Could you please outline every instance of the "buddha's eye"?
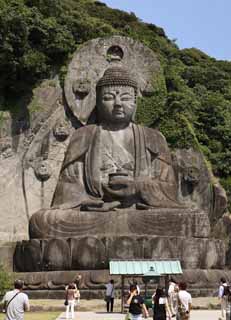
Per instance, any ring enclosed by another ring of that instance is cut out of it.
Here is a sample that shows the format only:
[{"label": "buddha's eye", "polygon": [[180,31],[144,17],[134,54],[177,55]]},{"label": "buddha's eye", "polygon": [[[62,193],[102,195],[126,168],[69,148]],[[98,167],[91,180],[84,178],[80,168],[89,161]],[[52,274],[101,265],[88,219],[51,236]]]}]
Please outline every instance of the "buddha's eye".
[{"label": "buddha's eye", "polygon": [[133,97],[129,95],[125,95],[121,97],[121,101],[130,101],[134,98]]},{"label": "buddha's eye", "polygon": [[107,94],[103,96],[103,100],[105,101],[109,101],[114,100],[114,96],[110,94]]}]

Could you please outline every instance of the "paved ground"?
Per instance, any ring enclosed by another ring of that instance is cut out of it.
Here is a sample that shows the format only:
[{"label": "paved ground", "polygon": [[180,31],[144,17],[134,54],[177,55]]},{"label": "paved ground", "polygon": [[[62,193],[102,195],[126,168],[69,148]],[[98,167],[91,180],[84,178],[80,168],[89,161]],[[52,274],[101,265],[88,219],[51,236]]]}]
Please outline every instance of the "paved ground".
[{"label": "paved ground", "polygon": [[[108,313],[96,312],[78,312],[76,313],[75,314],[75,320],[124,320],[125,316],[119,313],[107,314]],[[199,310],[197,311],[192,311],[192,314],[190,320],[218,320],[220,315],[220,312],[216,310],[215,311]],[[63,313],[56,319],[58,320],[62,320],[66,319],[65,317],[65,313]],[[150,320],[153,318],[149,318]]]},{"label": "paved ground", "polygon": [[[41,300],[30,300],[31,310],[38,311],[59,311],[61,312],[65,310],[64,303],[64,299],[60,300],[52,299],[43,299]],[[219,303],[217,297],[205,297],[201,298],[193,298],[193,307],[196,311],[197,309],[204,310],[214,310],[220,308]],[[82,312],[91,310],[93,312],[103,311],[107,309],[103,299],[93,299],[89,300],[81,299],[80,304],[77,309]],[[114,304],[114,312],[120,312],[121,307],[121,303],[120,299],[115,299]]]}]

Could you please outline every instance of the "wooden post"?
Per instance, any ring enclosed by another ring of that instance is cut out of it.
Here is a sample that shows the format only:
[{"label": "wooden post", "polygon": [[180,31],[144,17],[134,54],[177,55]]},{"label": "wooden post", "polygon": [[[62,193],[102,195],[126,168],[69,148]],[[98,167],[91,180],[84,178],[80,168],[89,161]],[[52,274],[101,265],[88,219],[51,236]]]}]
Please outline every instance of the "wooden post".
[{"label": "wooden post", "polygon": [[121,278],[121,313],[125,312],[124,311],[124,275],[122,275]]},{"label": "wooden post", "polygon": [[168,295],[168,291],[169,281],[169,275],[165,275],[165,294]]}]

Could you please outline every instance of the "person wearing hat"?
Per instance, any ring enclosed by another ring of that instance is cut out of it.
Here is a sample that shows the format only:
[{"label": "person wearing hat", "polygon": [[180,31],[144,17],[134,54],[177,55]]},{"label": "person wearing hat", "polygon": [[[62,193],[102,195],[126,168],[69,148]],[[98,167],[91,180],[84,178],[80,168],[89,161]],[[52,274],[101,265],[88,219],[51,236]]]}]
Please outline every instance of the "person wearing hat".
[{"label": "person wearing hat", "polygon": [[10,291],[7,292],[4,296],[2,301],[6,315],[5,320],[23,320],[24,318],[24,313],[25,311],[29,311],[30,308],[28,296],[23,291],[23,284],[24,284],[22,280],[15,280],[14,285],[14,290]]}]

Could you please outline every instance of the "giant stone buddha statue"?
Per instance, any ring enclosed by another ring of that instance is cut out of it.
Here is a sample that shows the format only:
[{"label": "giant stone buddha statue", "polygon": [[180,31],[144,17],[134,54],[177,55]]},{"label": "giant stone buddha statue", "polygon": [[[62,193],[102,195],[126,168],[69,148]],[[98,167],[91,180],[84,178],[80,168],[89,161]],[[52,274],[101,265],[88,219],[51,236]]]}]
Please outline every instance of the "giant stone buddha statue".
[{"label": "giant stone buddha statue", "polygon": [[83,127],[77,130],[73,136],[67,151],[54,197],[52,206],[63,208],[75,208],[79,210],[107,211],[115,209],[130,207],[147,209],[151,207],[173,207],[180,206],[177,202],[177,187],[171,161],[171,156],[165,139],[160,132],[134,124],[136,107],[137,83],[125,68],[115,65],[107,69],[97,85],[97,124]]},{"label": "giant stone buddha statue", "polygon": [[[30,240],[18,246],[15,262],[19,270],[45,270],[45,265],[50,270],[86,270],[106,269],[111,258],[125,259],[142,258],[179,258],[185,268],[209,268],[224,264],[224,247],[222,241],[210,239],[211,229],[210,221],[217,215],[221,216],[226,208],[227,202],[221,188],[211,189],[211,177],[201,156],[191,150],[176,150],[173,158],[164,136],[157,130],[134,123],[138,96],[148,88],[147,80],[151,78],[157,64],[150,50],[129,38],[113,37],[108,39],[96,39],[86,44],[74,57],[66,81],[65,94],[74,116],[79,117],[81,125],[76,128],[69,142],[55,188],[50,208],[43,208],[32,214],[29,224]],[[21,262],[21,257],[27,253],[30,264]],[[109,63],[106,58],[111,52],[113,57]],[[215,258],[211,261],[211,252],[216,252]],[[137,72],[137,78],[132,71],[133,65]],[[87,121],[91,113],[93,121]],[[143,90],[141,87],[143,78]]]},{"label": "giant stone buddha statue", "polygon": [[[127,69],[119,64],[115,63],[104,72],[102,79],[98,81],[96,89],[97,94],[96,105],[97,120],[96,124],[84,126],[76,130],[73,135],[67,150],[51,207],[55,210],[60,210],[60,215],[66,216],[66,209],[72,209],[80,211],[108,212],[114,210],[121,210],[125,208],[147,210],[151,208],[175,208],[180,207],[177,197],[177,186],[176,179],[172,165],[171,155],[164,137],[159,131],[138,125],[134,123],[136,108],[136,99],[138,87],[136,80],[132,77]],[[32,237],[34,233],[34,225],[42,229],[38,233],[44,233],[43,218],[48,213],[43,210],[33,216],[30,224]]]}]

